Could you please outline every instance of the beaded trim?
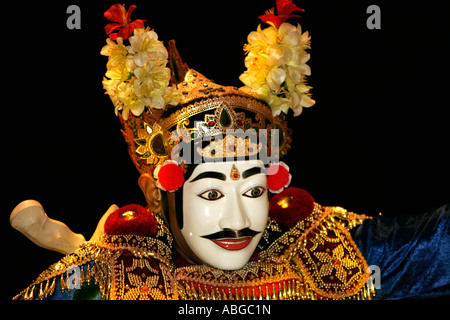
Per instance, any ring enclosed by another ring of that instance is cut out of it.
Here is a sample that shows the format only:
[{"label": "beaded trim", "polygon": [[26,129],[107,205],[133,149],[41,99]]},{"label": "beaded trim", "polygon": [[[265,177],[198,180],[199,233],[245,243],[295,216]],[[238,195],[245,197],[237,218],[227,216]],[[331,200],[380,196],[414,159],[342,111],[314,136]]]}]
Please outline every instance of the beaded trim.
[{"label": "beaded trim", "polygon": [[[250,262],[242,269],[230,271],[222,270],[202,265],[198,265],[176,268],[172,260],[171,237],[165,241],[160,241],[168,236],[165,231],[156,238],[133,235],[103,235],[97,242],[86,242],[72,254],[65,257],[40,274],[34,282],[14,298],[29,300],[36,298],[43,299],[55,292],[58,281],[60,291],[71,290],[68,271],[75,266],[81,266],[79,276],[75,279],[80,285],[94,283],[98,285],[103,298],[114,300],[127,299],[185,300],[263,299],[371,299],[375,293],[371,284],[367,264],[347,230],[361,223],[369,217],[348,212],[340,207],[325,207],[315,204],[313,212],[309,217],[301,221],[270,244],[267,249],[260,252],[261,260]],[[281,231],[272,220],[267,228],[273,231]]]}]

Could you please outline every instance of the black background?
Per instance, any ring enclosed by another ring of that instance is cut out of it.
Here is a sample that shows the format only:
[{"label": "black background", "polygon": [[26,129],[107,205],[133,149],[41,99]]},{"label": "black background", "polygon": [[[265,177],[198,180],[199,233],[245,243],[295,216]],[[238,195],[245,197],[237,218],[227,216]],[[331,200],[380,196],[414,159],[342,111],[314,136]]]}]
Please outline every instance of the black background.
[{"label": "black background", "polygon": [[[298,21],[312,37],[310,86],[317,104],[298,117],[289,117],[289,125],[294,131],[293,148],[284,160],[290,166],[294,185],[308,190],[321,205],[340,205],[357,213],[392,215],[419,214],[450,201],[448,153],[448,79],[449,33],[447,11],[435,0],[418,5],[405,1],[334,1],[298,1],[294,2],[306,10]],[[73,230],[89,239],[103,213],[114,203],[121,206],[131,203],[146,204],[137,183],[138,174],[129,158],[112,103],[104,92],[101,82],[106,69],[107,58],[99,54],[105,42],[104,26],[109,22],[102,15],[115,1],[59,1],[50,3],[12,3],[5,9],[7,20],[2,39],[3,74],[2,133],[4,166],[3,170],[2,223],[4,227],[2,267],[7,286],[2,292],[8,300],[29,284],[44,269],[61,258],[61,254],[40,248],[9,226],[9,214],[18,203],[27,198],[40,201],[50,218],[63,221]],[[165,44],[171,39],[176,39],[179,51],[187,64],[219,84],[241,86],[238,76],[245,70],[243,46],[247,36],[259,23],[257,17],[276,4],[272,1],[227,1],[220,3],[212,1],[127,1],[125,5],[138,4],[131,19],[147,19],[146,25],[154,29]],[[77,4],[81,10],[81,30],[70,30],[66,28],[67,6]],[[366,7],[376,3],[381,9],[381,30],[368,30]]]}]

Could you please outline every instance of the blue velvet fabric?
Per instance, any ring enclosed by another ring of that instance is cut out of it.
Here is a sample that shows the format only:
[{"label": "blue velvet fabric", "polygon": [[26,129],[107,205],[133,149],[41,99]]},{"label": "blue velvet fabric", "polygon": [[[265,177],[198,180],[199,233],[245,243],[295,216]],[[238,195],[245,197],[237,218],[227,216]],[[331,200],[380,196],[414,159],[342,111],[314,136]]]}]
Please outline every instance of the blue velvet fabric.
[{"label": "blue velvet fabric", "polygon": [[369,265],[378,265],[381,276],[380,281],[380,288],[377,292],[376,299],[434,298],[450,296],[450,224],[448,219],[450,208],[450,203],[439,208],[422,215],[389,217],[378,216],[371,220],[366,220],[355,232],[354,239]]},{"label": "blue velvet fabric", "polygon": [[[78,288],[74,288],[70,290],[65,289],[63,293],[60,288],[60,277],[58,276],[55,283],[55,292],[51,295],[45,298],[45,300],[104,300],[101,296],[101,294],[98,286],[92,281],[90,285],[84,284]],[[86,273],[88,264],[92,269],[94,262],[90,261],[80,266],[80,268],[83,268],[83,272]],[[36,288],[35,295],[35,300],[38,300],[38,291]]]}]

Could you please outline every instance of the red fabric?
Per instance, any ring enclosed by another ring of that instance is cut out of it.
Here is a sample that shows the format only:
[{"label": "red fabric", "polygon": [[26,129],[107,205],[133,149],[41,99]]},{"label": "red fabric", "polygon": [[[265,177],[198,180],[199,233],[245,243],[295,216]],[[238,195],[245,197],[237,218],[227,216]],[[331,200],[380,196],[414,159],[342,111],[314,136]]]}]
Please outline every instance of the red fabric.
[{"label": "red fabric", "polygon": [[282,192],[272,197],[270,201],[270,207],[269,216],[275,220],[279,224],[286,227],[291,228],[298,222],[308,217],[312,212],[314,208],[314,199],[306,190],[295,187],[289,187]]},{"label": "red fabric", "polygon": [[[104,228],[106,234],[113,235],[133,234],[145,236],[151,236],[156,234],[158,226],[157,222],[152,213],[140,205],[130,204],[119,209],[109,215],[105,223]],[[124,213],[132,212],[128,214]]]},{"label": "red fabric", "polygon": [[166,190],[170,192],[174,191],[178,189],[183,185],[184,181],[184,173],[181,167],[174,163],[167,163],[160,168],[158,175],[158,180],[161,186]]}]

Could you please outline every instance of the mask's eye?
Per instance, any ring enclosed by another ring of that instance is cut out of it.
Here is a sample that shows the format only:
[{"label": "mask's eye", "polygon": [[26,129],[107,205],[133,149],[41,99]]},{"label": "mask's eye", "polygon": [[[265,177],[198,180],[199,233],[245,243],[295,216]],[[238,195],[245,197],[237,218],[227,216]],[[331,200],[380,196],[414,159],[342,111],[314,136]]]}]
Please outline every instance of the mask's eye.
[{"label": "mask's eye", "polygon": [[208,190],[198,195],[200,197],[206,200],[211,201],[215,201],[225,196],[219,191],[214,189],[210,189],[212,190]]},{"label": "mask's eye", "polygon": [[257,198],[261,196],[262,196],[265,191],[265,188],[259,186],[250,189],[243,194],[243,196],[251,198]]}]

